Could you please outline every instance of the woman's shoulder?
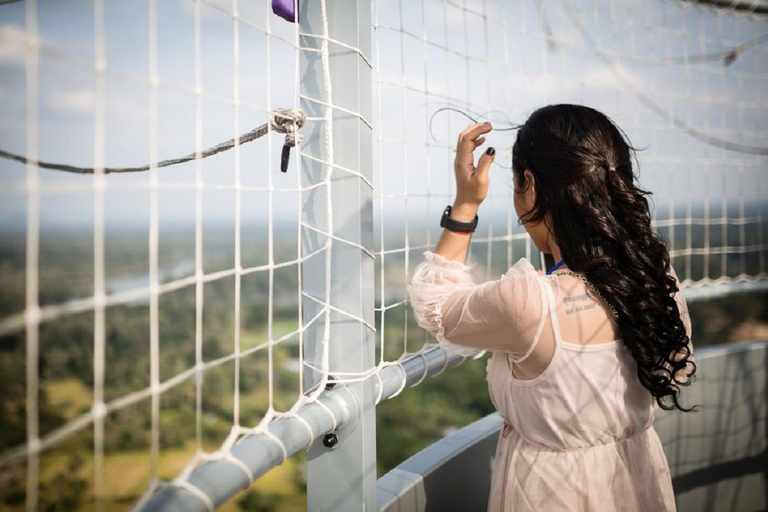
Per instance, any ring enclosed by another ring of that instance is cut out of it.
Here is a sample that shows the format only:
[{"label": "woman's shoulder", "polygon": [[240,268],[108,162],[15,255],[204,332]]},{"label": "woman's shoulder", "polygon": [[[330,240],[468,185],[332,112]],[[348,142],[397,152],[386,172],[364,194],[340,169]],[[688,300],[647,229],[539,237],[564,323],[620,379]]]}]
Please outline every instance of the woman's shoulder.
[{"label": "woman's shoulder", "polygon": [[502,279],[509,278],[528,278],[532,277],[535,278],[539,277],[538,271],[526,257],[522,257],[502,275]]},{"label": "woman's shoulder", "polygon": [[561,279],[565,278],[566,279],[573,278],[579,280],[579,279],[569,274],[564,274],[554,273],[548,275],[544,272],[535,268],[531,262],[526,258],[522,257],[511,267],[507,271],[501,278],[512,278],[517,277],[536,278],[550,284],[556,283]]}]

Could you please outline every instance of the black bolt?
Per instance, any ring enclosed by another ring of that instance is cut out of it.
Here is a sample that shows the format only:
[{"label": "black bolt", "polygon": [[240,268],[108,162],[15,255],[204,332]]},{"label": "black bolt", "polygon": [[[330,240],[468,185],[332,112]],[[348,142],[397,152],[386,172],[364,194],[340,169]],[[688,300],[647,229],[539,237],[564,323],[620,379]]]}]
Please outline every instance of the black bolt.
[{"label": "black bolt", "polygon": [[324,446],[328,448],[333,448],[338,442],[338,438],[336,434],[334,433],[329,433],[324,436],[323,441]]},{"label": "black bolt", "polygon": [[335,382],[330,382],[336,379],[335,378],[333,375],[329,375],[329,382],[327,382],[325,386],[325,390],[329,390],[334,388],[335,387],[337,383]]}]

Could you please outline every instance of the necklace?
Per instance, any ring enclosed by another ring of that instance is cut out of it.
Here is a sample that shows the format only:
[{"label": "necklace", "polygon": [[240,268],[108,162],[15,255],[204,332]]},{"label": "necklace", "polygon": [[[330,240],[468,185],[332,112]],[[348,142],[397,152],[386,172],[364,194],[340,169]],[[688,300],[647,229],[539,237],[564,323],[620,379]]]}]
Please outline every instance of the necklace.
[{"label": "necklace", "polygon": [[588,281],[586,277],[582,275],[566,269],[562,269],[558,271],[558,274],[564,274],[571,275],[578,278],[586,284],[590,289],[593,292],[601,298],[610,308],[614,317],[615,317],[618,322],[619,316],[617,310],[612,306],[592,283]]}]

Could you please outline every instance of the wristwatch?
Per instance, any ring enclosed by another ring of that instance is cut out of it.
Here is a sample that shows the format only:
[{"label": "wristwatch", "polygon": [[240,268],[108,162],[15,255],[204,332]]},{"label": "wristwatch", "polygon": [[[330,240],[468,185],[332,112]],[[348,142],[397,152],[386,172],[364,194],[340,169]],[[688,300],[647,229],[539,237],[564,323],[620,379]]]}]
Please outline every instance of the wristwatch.
[{"label": "wristwatch", "polygon": [[446,228],[452,231],[462,233],[471,233],[475,231],[479,219],[477,215],[475,217],[473,221],[468,223],[460,222],[450,218],[450,215],[453,207],[449,204],[444,211],[440,223],[440,227]]}]

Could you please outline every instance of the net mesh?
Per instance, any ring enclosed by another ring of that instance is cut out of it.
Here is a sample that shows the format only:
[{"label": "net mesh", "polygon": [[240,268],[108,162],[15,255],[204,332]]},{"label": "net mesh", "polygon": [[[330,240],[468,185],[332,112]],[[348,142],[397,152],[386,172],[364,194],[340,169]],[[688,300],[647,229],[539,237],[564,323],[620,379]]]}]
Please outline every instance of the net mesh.
[{"label": "net mesh", "polygon": [[497,130],[523,123],[532,110],[550,103],[583,103],[609,114],[640,151],[640,184],[654,193],[654,223],[668,241],[673,263],[690,298],[734,291],[719,284],[756,282],[766,278],[766,184],[762,174],[766,163],[766,133],[762,125],[765,52],[764,22],[737,12],[669,2],[504,2],[447,0],[442,2],[400,2],[395,10],[388,2],[377,2],[374,27],[378,113],[375,136],[377,276],[382,361],[431,346],[435,340],[418,328],[409,312],[404,287],[425,250],[432,249],[440,234],[439,218],[445,205],[453,202],[455,187],[452,165],[456,135],[472,121],[453,111],[435,113],[445,106],[454,107],[480,121],[491,120],[495,128],[484,147],[494,146],[498,153],[490,174],[491,192],[479,211],[480,224],[472,240],[469,259],[481,262],[479,280],[498,278],[521,256],[542,268],[543,258],[517,221],[512,205],[511,147],[517,132]]},{"label": "net mesh", "polygon": [[[676,270],[688,289],[735,291],[766,279],[766,165],[764,19],[748,13],[671,2],[431,0],[372,3],[372,56],[329,37],[326,22],[310,35],[272,15],[269,2],[218,1],[78,4],[70,10],[31,1],[0,6],[6,16],[0,30],[1,101],[8,116],[3,128],[3,149],[26,156],[28,164],[2,159],[2,309],[0,315],[5,423],[0,465],[7,475],[4,503],[33,511],[55,501],[71,500],[72,508],[119,509],[140,505],[167,482],[189,489],[212,509],[212,500],[188,482],[189,474],[205,460],[230,457],[229,450],[243,435],[269,434],[268,425],[314,400],[326,382],[360,382],[435,344],[410,315],[405,288],[424,250],[432,249],[439,235],[438,218],[455,191],[452,168],[454,140],[469,121],[445,105],[495,123],[487,144],[497,148],[490,195],[480,211],[481,224],[472,241],[470,260],[485,262],[483,279],[495,279],[523,255],[541,269],[543,259],[517,222],[512,205],[511,146],[515,133],[502,128],[523,122],[531,110],[549,103],[583,103],[609,114],[640,148],[641,184],[655,192],[655,225],[667,237]],[[301,265],[312,257],[332,258],[332,244],[350,242],[326,230],[333,222],[300,217],[308,195],[328,192],[332,174],[346,173],[374,190],[374,248],[358,247],[375,258],[376,325],[348,313],[345,317],[377,331],[376,367],[356,375],[334,372],[327,360],[306,360],[302,350],[307,329],[330,324],[332,305],[326,298],[311,319],[302,314],[302,302],[318,298],[303,293]],[[331,124],[331,113],[339,110],[330,89],[329,47],[357,52],[374,77],[373,140],[374,180],[335,162],[327,140],[295,150],[288,174],[279,173],[283,136],[274,133],[203,160],[204,149],[262,125],[276,107],[297,108],[303,99],[319,106],[306,122]],[[320,97],[300,97],[300,52],[320,57]],[[139,165],[188,154],[191,147],[198,158],[173,167],[124,176],[104,176],[105,167]],[[92,167],[94,176],[71,176],[38,168],[36,160]],[[302,183],[300,168],[307,161],[319,162],[327,175],[316,183]],[[327,243],[312,254],[303,251],[302,230],[323,234]],[[314,368],[323,378],[314,392],[305,394],[302,368]],[[63,20],[76,15],[84,22],[67,32]]]}]

